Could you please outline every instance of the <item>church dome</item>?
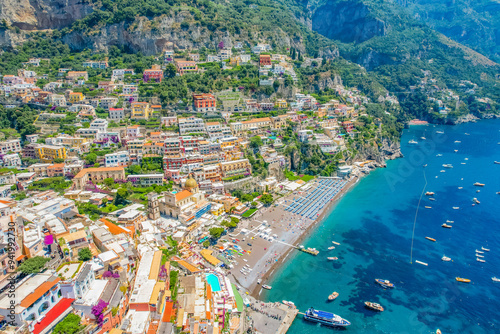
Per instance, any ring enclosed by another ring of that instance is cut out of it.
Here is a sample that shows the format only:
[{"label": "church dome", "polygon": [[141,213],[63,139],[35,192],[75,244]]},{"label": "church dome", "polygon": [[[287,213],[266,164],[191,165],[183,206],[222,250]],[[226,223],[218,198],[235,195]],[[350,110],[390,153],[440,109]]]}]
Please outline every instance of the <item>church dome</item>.
[{"label": "church dome", "polygon": [[196,188],[198,186],[196,181],[195,180],[191,175],[186,181],[185,186],[187,188],[191,188],[189,189]]}]

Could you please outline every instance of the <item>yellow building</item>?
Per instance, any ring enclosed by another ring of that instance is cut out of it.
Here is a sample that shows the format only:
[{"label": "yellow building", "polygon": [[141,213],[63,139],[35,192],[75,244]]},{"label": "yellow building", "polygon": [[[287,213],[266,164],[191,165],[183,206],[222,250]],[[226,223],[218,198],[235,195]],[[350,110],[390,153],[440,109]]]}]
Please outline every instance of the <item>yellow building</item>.
[{"label": "yellow building", "polygon": [[79,92],[70,92],[68,95],[68,99],[66,100],[70,103],[76,103],[80,102],[84,100],[84,96],[83,93]]},{"label": "yellow building", "polygon": [[248,159],[241,159],[239,160],[229,161],[220,163],[221,169],[223,176],[223,177],[227,177],[239,175],[251,175],[252,169],[251,164],[250,164]]},{"label": "yellow building", "polygon": [[36,148],[36,155],[38,159],[39,159],[43,162],[52,162],[56,159],[67,159],[66,148],[62,146],[45,145],[41,145],[37,147]]},{"label": "yellow building", "polygon": [[232,66],[239,66],[241,61],[241,60],[240,56],[233,56],[235,57],[231,57],[230,60],[229,65]]},{"label": "yellow building", "polygon": [[219,140],[221,149],[223,149],[227,147],[233,147],[237,145],[238,143],[238,138],[236,137],[229,137],[227,138],[222,138]]},{"label": "yellow building", "polygon": [[224,205],[219,203],[213,203],[211,207],[211,213],[215,216],[219,216],[225,213]]},{"label": "yellow building", "polygon": [[143,119],[145,120],[149,119],[151,113],[149,103],[145,102],[133,102],[131,105],[131,119],[139,120]]},{"label": "yellow building", "polygon": [[282,99],[278,99],[275,103],[275,107],[278,109],[282,109],[287,108],[287,104],[286,100]]}]

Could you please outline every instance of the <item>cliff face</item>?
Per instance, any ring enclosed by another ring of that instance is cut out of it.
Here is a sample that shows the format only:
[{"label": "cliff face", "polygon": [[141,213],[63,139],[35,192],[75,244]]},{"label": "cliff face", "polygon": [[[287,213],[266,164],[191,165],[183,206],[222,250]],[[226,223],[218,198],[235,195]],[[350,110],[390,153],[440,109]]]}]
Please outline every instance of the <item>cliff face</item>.
[{"label": "cliff face", "polygon": [[0,3],[0,20],[4,20],[13,27],[17,27],[23,30],[59,29],[69,25],[76,20],[80,19],[91,13],[93,10],[89,3],[85,0],[2,0]]},{"label": "cliff face", "polygon": [[387,28],[385,22],[378,18],[371,15],[369,8],[364,4],[358,1],[344,1],[330,0],[317,8],[312,16],[311,25],[312,29],[327,37],[338,40],[345,43],[357,42],[358,43],[371,39],[372,37],[385,35]]}]

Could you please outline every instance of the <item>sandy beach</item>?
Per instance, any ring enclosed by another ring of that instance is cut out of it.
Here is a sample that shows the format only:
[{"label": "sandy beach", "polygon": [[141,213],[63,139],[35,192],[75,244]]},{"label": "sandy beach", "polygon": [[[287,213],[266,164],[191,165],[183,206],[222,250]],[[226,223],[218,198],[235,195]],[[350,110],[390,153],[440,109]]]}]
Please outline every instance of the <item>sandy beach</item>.
[{"label": "sandy beach", "polygon": [[[309,191],[314,189],[318,179],[314,180],[311,188],[307,191],[298,190],[278,200],[270,207],[261,209],[258,214],[248,220],[243,220],[237,230],[227,235],[227,239],[236,239],[238,245],[244,249],[251,252],[239,257],[231,270],[230,278],[246,290],[252,296],[258,299],[261,292],[261,286],[256,282],[260,279],[264,285],[278,267],[287,259],[291,251],[299,251],[295,249],[307,236],[310,231],[329,214],[334,204],[355,184],[359,181],[359,177],[355,176],[350,178],[340,191],[336,194],[334,198],[321,208],[316,219],[311,219],[286,211],[286,207],[290,201],[299,196],[308,196]],[[261,237],[263,231],[268,230],[269,239],[275,235],[275,240],[270,241]],[[243,267],[249,268],[241,273]],[[246,233],[241,233],[242,229],[246,230]]]}]

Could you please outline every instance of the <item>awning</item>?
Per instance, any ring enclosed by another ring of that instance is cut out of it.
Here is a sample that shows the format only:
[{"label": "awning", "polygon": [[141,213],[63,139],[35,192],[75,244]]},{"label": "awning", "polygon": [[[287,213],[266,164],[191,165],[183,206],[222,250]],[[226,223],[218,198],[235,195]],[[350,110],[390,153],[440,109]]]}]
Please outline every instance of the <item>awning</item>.
[{"label": "awning", "polygon": [[16,258],[16,261],[20,261],[24,259],[26,256],[22,254]]}]

